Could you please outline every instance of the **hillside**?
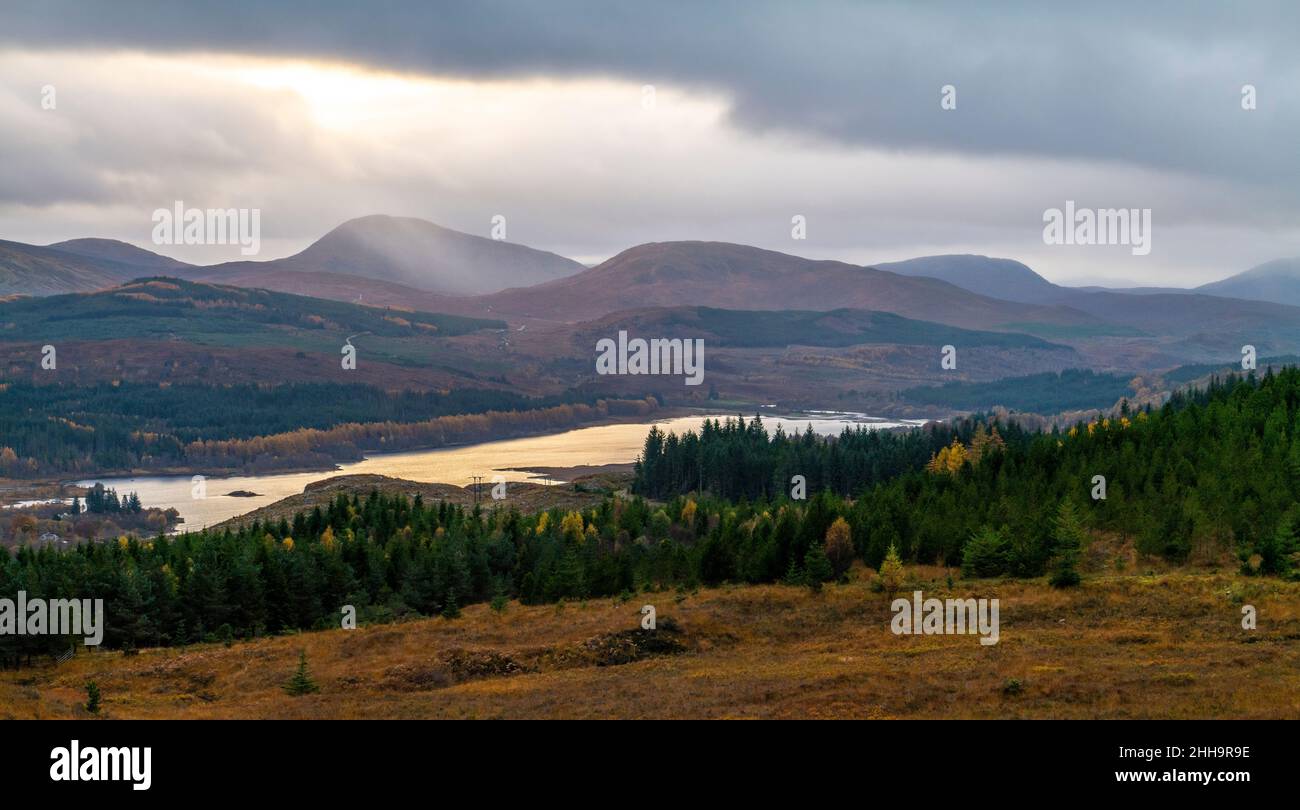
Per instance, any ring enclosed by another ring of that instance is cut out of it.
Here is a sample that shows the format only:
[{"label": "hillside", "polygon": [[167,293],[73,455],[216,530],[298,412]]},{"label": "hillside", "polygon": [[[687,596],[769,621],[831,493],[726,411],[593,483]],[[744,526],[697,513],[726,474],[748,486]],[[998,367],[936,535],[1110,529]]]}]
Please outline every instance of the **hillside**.
[{"label": "hillside", "polygon": [[[104,382],[238,384],[242,383],[331,382],[372,384],[388,390],[495,386],[483,378],[499,376],[506,360],[488,356],[480,363],[452,344],[458,338],[498,332],[505,322],[435,313],[400,311],[275,292],[157,277],[137,280],[96,292],[21,299],[0,303],[0,344],[7,345],[4,369],[9,381],[25,380],[35,384],[99,384]],[[350,340],[359,353],[355,369],[343,370],[340,361],[343,345]],[[57,370],[41,369],[43,345],[53,345],[57,351]]]},{"label": "hillside", "polygon": [[138,247],[119,240],[96,238],[79,238],[56,243],[47,246],[53,249],[93,259],[97,259],[137,268],[155,271],[159,274],[175,274],[195,266]]},{"label": "hillside", "polygon": [[[875,718],[1290,718],[1300,711],[1300,648],[1288,640],[1300,632],[1300,585],[1181,573],[1100,577],[1071,593],[1036,582],[959,581],[949,589],[943,569],[915,569],[907,583],[935,596],[999,598],[1001,605],[1001,640],[987,648],[971,636],[893,636],[887,601],[868,587],[869,571],[847,585],[830,585],[820,594],[780,585],[637,594],[631,601],[599,600],[556,607],[508,604],[500,616],[485,605],[468,606],[457,620],[435,618],[349,630],[335,629],[245,642],[142,651],[130,659],[118,654],[80,655],[65,664],[0,672],[0,719],[79,717],[88,679],[100,685],[106,718]],[[292,698],[282,688],[296,667],[302,650],[321,692]],[[1273,619],[1249,635],[1234,620],[1243,597]],[[638,629],[643,603],[657,607],[658,640]]]},{"label": "hillside", "polygon": [[16,300],[0,306],[0,341],[102,340],[127,337],[201,339],[239,338],[241,344],[260,336],[279,344],[287,329],[315,333],[366,333],[403,338],[419,334],[450,336],[487,328],[504,328],[504,322],[428,313],[405,312],[397,315],[383,309],[263,290],[192,282],[174,278],[159,277],[136,280],[98,292]]},{"label": "hillside", "polygon": [[1116,374],[1097,374],[1089,370],[1072,369],[1064,372],[1009,377],[989,382],[950,382],[937,386],[921,386],[900,391],[899,396],[910,403],[964,411],[979,411],[1000,406],[1015,411],[1049,415],[1075,410],[1112,408],[1124,398],[1134,399],[1133,381],[1129,376]]},{"label": "hillside", "polygon": [[507,291],[475,299],[494,312],[567,321],[587,320],[622,310],[650,307],[699,306],[741,310],[830,310],[846,308],[876,310],[965,328],[996,329],[1009,322],[1029,322],[1056,325],[1104,327],[1105,320],[1066,308],[1019,304],[978,295],[940,280],[910,277],[833,261],[817,261],[743,245],[709,242],[650,243],[626,250],[600,265],[573,276],[526,289]]},{"label": "hillside", "polygon": [[1181,349],[1188,357],[1206,350],[1223,356],[1240,358],[1240,347],[1246,343],[1254,344],[1260,352],[1281,353],[1300,350],[1300,307],[1265,301],[1251,301],[1193,292],[1179,294],[1157,293],[1138,295],[1108,292],[1070,292],[1064,299],[1071,308],[1124,325],[1144,335],[1179,339],[1185,342]]},{"label": "hillside", "polygon": [[195,272],[193,278],[247,286],[268,286],[263,277],[283,278],[283,272],[341,274],[412,287],[422,291],[457,296],[488,294],[511,287],[525,287],[568,276],[585,269],[581,264],[557,255],[518,244],[462,233],[419,219],[373,215],[346,221],[298,254],[282,259],[263,262],[242,261],[211,266]]},{"label": "hillside", "polygon": [[1271,261],[1225,279],[1200,286],[1197,291],[1211,294],[1300,306],[1300,257]]},{"label": "hillside", "polygon": [[1015,302],[1065,306],[1110,324],[1105,329],[1050,326],[1039,323],[1011,322],[1006,328],[1029,330],[1048,339],[1081,339],[1116,336],[1165,339],[1165,350],[1184,356],[1202,358],[1208,352],[1231,352],[1247,341],[1272,352],[1293,351],[1300,347],[1300,298],[1300,262],[1289,260],[1271,263],[1226,280],[1193,289],[1158,288],[1108,289],[1095,287],[1075,288],[1053,284],[1020,262],[969,254],[926,257],[874,266],[879,269],[907,275],[938,278],[972,292]]},{"label": "hillside", "polygon": [[793,345],[820,347],[842,347],[879,344],[928,346],[937,351],[946,344],[974,347],[1029,348],[1071,350],[1029,335],[1007,332],[978,331],[902,317],[892,313],[853,309],[837,309],[823,312],[795,310],[749,311],[699,307],[673,307],[622,312],[580,324],[575,337],[586,344],[626,329],[631,337],[658,336],[705,339],[706,345],[741,348],[782,348]]},{"label": "hillside", "polygon": [[1039,275],[1022,263],[1014,260],[975,255],[939,255],[871,265],[876,269],[902,275],[934,278],[986,296],[1020,303],[1047,304],[1059,303],[1062,288]]},{"label": "hillside", "polygon": [[130,275],[131,268],[116,262],[95,259],[49,247],[42,247],[7,241],[0,241],[0,295],[47,295],[79,291],[97,290],[117,284]]}]

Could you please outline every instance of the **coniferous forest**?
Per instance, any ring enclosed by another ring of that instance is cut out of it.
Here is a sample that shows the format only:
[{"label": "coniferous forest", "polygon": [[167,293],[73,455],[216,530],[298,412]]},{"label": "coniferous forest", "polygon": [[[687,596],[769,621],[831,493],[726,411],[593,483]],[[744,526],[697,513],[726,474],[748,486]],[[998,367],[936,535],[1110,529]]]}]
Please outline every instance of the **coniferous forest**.
[{"label": "coniferous forest", "polygon": [[[461,605],[507,595],[529,603],[626,595],[642,590],[736,582],[798,582],[813,585],[837,577],[857,558],[877,568],[892,548],[904,562],[961,565],[968,576],[1043,576],[1071,585],[1069,565],[1088,538],[1108,534],[1132,541],[1140,552],[1177,562],[1226,560],[1250,574],[1290,576],[1296,558],[1300,492],[1300,369],[1214,382],[1207,389],[1175,396],[1165,405],[1048,433],[1031,433],[983,418],[899,433],[850,430],[835,438],[768,434],[758,418],[707,423],[698,435],[648,435],[631,495],[612,495],[584,512],[549,511],[526,515],[508,508],[471,509],[396,495],[339,496],[326,507],[269,525],[256,522],[239,529],[84,544],[65,550],[23,547],[0,560],[0,596],[56,597],[77,592],[105,599],[108,646],[168,645],[337,626],[345,605],[353,605],[361,621],[387,621],[410,614],[456,616]],[[65,646],[66,639],[12,635],[0,638],[6,663]],[[805,476],[807,498],[790,498],[790,478]],[[1098,475],[1105,478],[1105,498],[1094,498]]]}]

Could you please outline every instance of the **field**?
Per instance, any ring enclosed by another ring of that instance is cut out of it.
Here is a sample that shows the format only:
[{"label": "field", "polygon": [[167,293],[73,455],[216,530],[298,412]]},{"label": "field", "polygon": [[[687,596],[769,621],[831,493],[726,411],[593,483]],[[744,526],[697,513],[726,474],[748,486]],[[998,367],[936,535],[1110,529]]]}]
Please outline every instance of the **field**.
[{"label": "field", "polygon": [[[1000,598],[1001,642],[981,647],[978,636],[895,636],[889,631],[888,599],[871,585],[875,575],[859,566],[848,583],[827,586],[821,593],[780,585],[642,594],[630,601],[602,600],[553,606],[508,605],[501,614],[482,604],[466,607],[459,619],[435,619],[168,650],[82,654],[63,664],[0,673],[0,718],[84,717],[85,683],[93,679],[103,692],[103,718],[682,718],[1300,718],[1300,583],[1189,571],[1086,578],[1081,588],[1061,592],[1038,581],[957,580],[950,593],[944,568],[909,568],[907,589],[920,586],[927,595]],[[303,650],[319,693],[291,697],[282,688],[295,669]],[[653,635],[639,629],[641,604],[656,605],[659,627]],[[1241,607],[1246,603],[1258,609],[1258,630],[1241,629]]]}]

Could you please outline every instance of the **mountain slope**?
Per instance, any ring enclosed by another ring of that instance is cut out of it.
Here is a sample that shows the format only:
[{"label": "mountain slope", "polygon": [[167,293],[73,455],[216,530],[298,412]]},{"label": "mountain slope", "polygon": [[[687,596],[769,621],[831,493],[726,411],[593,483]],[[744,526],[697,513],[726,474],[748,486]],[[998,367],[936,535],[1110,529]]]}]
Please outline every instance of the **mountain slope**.
[{"label": "mountain slope", "polygon": [[194,267],[192,265],[167,257],[119,240],[96,238],[79,238],[51,244],[48,248],[89,258],[145,270],[172,272]]},{"label": "mountain slope", "polygon": [[283,293],[158,277],[141,279],[101,291],[14,300],[0,305],[0,342],[43,342],[130,339],[174,339],[233,345],[288,345],[296,335],[319,336],[333,354],[343,343],[341,336],[363,334],[395,338],[454,336],[488,328],[503,329],[506,323],[439,314],[403,311],[399,315],[388,310]]},{"label": "mountain slope", "polygon": [[[1051,283],[1023,264],[1012,260],[966,255],[924,257],[875,267],[905,274],[941,278],[967,290],[1011,301],[1065,306],[1141,334],[1188,339],[1206,347],[1257,342],[1275,351],[1288,350],[1300,345],[1300,289],[1300,259],[1272,262],[1231,278],[1193,289],[1151,288],[1121,289],[1065,287]],[[1078,329],[1060,330],[1038,327],[1036,333],[1048,338],[1086,337],[1086,331]],[[1012,322],[1006,328],[1023,328],[1028,325]]]},{"label": "mountain slope", "polygon": [[1284,330],[1300,337],[1300,308],[1276,303],[1244,300],[1192,292],[1176,294],[1164,293],[1130,294],[1118,292],[1070,292],[1064,299],[1072,308],[1150,332],[1171,335],[1181,335],[1214,331],[1232,332],[1247,336],[1264,331]]},{"label": "mountain slope", "polygon": [[615,313],[577,326],[574,337],[585,346],[603,337],[614,337],[619,330],[626,330],[630,337],[702,338],[708,345],[741,348],[782,348],[794,345],[817,347],[842,347],[877,344],[940,346],[953,343],[965,347],[977,346],[1071,350],[1029,335],[1016,333],[971,330],[902,317],[892,313],[854,309],[824,311],[774,310],[758,311],[729,310],[706,307],[678,307],[639,310]]},{"label": "mountain slope", "polygon": [[596,267],[573,276],[524,289],[515,289],[475,299],[481,310],[570,322],[592,319],[617,311],[647,307],[701,306],[743,310],[802,310],[823,311],[846,308],[875,310],[964,328],[995,329],[1009,322],[1099,326],[1102,320],[1067,308],[1028,305],[985,297],[936,279],[909,276],[832,261],[817,261],[744,245],[710,242],[648,243],[623,252]]},{"label": "mountain slope", "polygon": [[101,289],[120,283],[124,267],[115,263],[109,263],[51,248],[0,240],[0,294],[44,295]]},{"label": "mountain slope", "polygon": [[[26,380],[35,384],[98,384],[103,382],[231,385],[242,383],[273,386],[291,382],[369,384],[388,390],[442,390],[501,387],[490,378],[500,378],[511,358],[486,351],[484,360],[459,345],[460,340],[492,346],[506,323],[426,312],[400,311],[269,291],[192,282],[155,276],[94,292],[0,301],[0,353],[6,382]],[[41,365],[43,344],[57,347],[57,369],[44,370]],[[357,348],[355,367],[343,368],[344,346]]]},{"label": "mountain slope", "polygon": [[204,268],[190,277],[244,286],[264,286],[260,279],[284,272],[346,274],[447,295],[467,296],[491,293],[511,287],[528,286],[568,276],[586,269],[581,264],[558,255],[517,244],[470,235],[445,228],[423,220],[375,215],[346,221],[297,255],[265,262],[234,262]]},{"label": "mountain slope", "polygon": [[1203,293],[1292,305],[1300,305],[1300,257],[1270,261],[1225,279],[1200,286],[1196,290]]},{"label": "mountain slope", "polygon": [[986,296],[1024,303],[1058,303],[1062,289],[1018,261],[977,255],[956,254],[922,257],[901,261],[871,265],[876,269],[908,276],[918,276],[938,279]]}]

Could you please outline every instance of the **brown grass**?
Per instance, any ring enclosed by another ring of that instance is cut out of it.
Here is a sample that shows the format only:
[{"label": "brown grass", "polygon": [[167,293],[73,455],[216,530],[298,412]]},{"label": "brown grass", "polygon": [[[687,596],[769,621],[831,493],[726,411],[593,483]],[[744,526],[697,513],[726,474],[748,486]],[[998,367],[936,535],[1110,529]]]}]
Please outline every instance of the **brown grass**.
[{"label": "brown grass", "polygon": [[[1056,591],[1039,582],[958,581],[950,595],[941,568],[909,572],[927,596],[998,597],[1001,601],[1001,642],[981,647],[976,636],[895,636],[889,631],[887,598],[869,587],[870,574],[859,570],[850,584],[829,586],[819,595],[787,586],[727,587],[684,596],[671,592],[640,595],[627,604],[605,599],[560,607],[511,604],[503,616],[474,604],[457,620],[438,619],[182,649],[81,655],[62,666],[0,673],[0,718],[62,718],[80,716],[86,680],[97,680],[103,694],[104,715],[111,718],[683,718],[1300,718],[1300,584],[1204,573],[1092,577],[1074,591]],[[294,671],[302,649],[321,692],[292,698],[281,688]],[[656,605],[665,649],[638,647],[639,607]],[[1240,627],[1241,603],[1257,607],[1260,627],[1251,633]],[[1013,678],[1023,686],[1017,695],[1003,689]],[[666,617],[676,622],[677,632],[662,630]]]}]

